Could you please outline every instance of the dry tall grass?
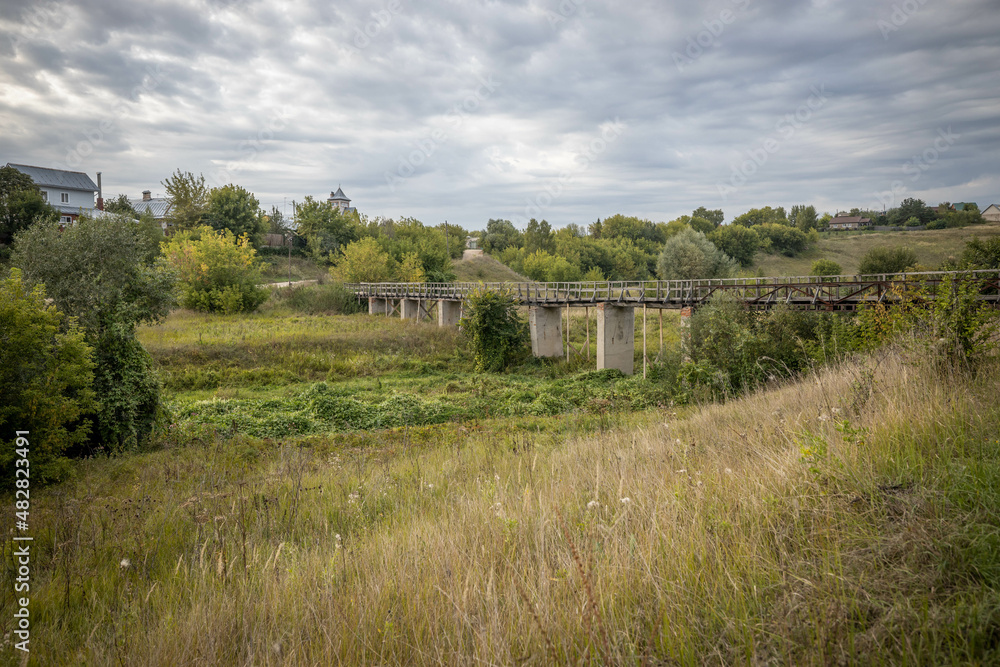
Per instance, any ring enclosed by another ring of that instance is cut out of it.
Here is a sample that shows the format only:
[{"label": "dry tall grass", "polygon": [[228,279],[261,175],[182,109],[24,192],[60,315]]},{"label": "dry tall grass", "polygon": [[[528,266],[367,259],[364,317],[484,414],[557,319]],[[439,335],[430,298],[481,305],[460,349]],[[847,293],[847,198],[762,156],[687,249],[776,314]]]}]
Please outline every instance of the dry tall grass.
[{"label": "dry tall grass", "polygon": [[41,567],[33,584],[33,646],[40,663],[158,665],[779,663],[803,664],[967,662],[998,657],[1000,602],[989,547],[997,543],[996,495],[982,495],[997,478],[997,369],[945,379],[898,353],[820,371],[808,379],[678,418],[668,413],[638,416],[636,426],[563,441],[541,433],[531,437],[461,428],[450,444],[371,450],[284,446],[276,453],[253,441],[221,439],[119,460],[89,462],[76,485],[47,491],[33,516]]}]

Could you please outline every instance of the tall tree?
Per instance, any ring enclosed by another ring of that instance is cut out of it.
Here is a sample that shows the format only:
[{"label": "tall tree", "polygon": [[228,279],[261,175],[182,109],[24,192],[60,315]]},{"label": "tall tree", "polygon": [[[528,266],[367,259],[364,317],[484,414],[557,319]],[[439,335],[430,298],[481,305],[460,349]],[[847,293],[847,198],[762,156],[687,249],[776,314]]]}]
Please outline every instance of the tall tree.
[{"label": "tall tree", "polygon": [[44,200],[40,190],[31,177],[12,167],[0,167],[0,243],[10,243],[14,234],[28,227],[37,220],[53,222],[58,219],[58,212]]},{"label": "tall tree", "polygon": [[510,247],[518,248],[523,247],[524,242],[523,235],[509,220],[499,219],[490,219],[487,224],[486,233],[483,239],[483,248],[486,253],[497,254]]},{"label": "tall tree", "polygon": [[550,224],[546,220],[538,221],[532,218],[529,222],[524,233],[524,247],[527,253],[532,253],[540,250],[550,252],[554,250],[554,241]]},{"label": "tall tree", "polygon": [[133,218],[138,218],[139,214],[131,204],[129,199],[126,194],[120,193],[116,198],[107,200],[105,204],[105,212],[129,216]]},{"label": "tall tree", "polygon": [[816,229],[818,224],[817,212],[814,206],[797,205],[793,205],[789,215],[789,221],[802,231],[807,232],[812,229]]},{"label": "tall tree", "polygon": [[700,206],[692,212],[692,217],[698,217],[706,219],[713,223],[717,227],[722,224],[724,217],[723,211],[720,209],[710,210],[703,206]]},{"label": "tall tree", "polygon": [[260,247],[266,227],[259,208],[259,203],[254,195],[240,186],[230,184],[222,187],[212,189],[208,196],[205,218],[210,227],[218,231],[229,230],[237,237],[246,236],[254,247]]},{"label": "tall tree", "polygon": [[296,231],[306,241],[309,252],[317,259],[331,260],[348,244],[360,238],[360,221],[356,213],[346,213],[325,201],[318,201],[307,195],[304,201],[296,207]]},{"label": "tall tree", "polygon": [[178,230],[188,230],[196,228],[202,224],[208,205],[209,189],[202,174],[196,177],[190,172],[182,172],[178,168],[174,175],[162,182],[167,194],[171,201],[171,207],[166,221]]}]

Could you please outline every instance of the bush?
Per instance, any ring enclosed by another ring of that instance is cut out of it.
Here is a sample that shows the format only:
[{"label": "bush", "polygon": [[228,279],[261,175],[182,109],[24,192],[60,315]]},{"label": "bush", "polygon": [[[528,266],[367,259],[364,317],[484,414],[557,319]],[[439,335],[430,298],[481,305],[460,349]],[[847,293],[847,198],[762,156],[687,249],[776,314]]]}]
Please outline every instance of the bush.
[{"label": "bush", "polygon": [[703,234],[686,229],[666,240],[657,262],[657,271],[661,279],[666,280],[713,278],[727,278],[736,274],[737,263],[717,247]]},{"label": "bush", "polygon": [[3,477],[3,488],[13,487],[15,458],[15,431],[27,431],[30,444],[30,476],[43,482],[60,480],[65,474],[67,461],[63,455],[68,449],[86,442],[92,424],[84,416],[95,407],[93,352],[73,319],[68,320],[52,305],[46,305],[44,286],[38,285],[31,290],[21,281],[21,272],[15,268],[9,277],[0,283],[0,411],[0,431],[3,435],[0,463],[6,473]]},{"label": "bush", "polygon": [[809,241],[809,237],[799,229],[782,224],[766,223],[755,227],[755,231],[759,234],[762,240],[762,247],[769,252],[783,254],[791,257],[805,250]]},{"label": "bush", "polygon": [[352,291],[347,290],[340,282],[326,285],[296,287],[277,291],[274,298],[279,304],[284,304],[293,311],[311,315],[320,314],[352,314],[365,311]]},{"label": "bush", "polygon": [[968,242],[962,256],[962,264],[964,268],[975,269],[995,269],[1000,268],[1000,237],[995,237],[984,240],[975,237]]},{"label": "bush", "polygon": [[731,257],[744,267],[750,266],[753,262],[753,258],[760,246],[761,240],[757,232],[752,228],[732,224],[721,226],[708,234],[709,240],[725,253]]},{"label": "bush", "polygon": [[862,257],[859,263],[858,275],[889,274],[900,273],[917,264],[917,258],[915,252],[906,247],[875,246],[869,249]]},{"label": "bush", "polygon": [[99,400],[95,433],[101,444],[117,451],[138,446],[148,436],[159,408],[159,384],[148,355],[134,336],[139,323],[154,323],[165,317],[173,303],[174,276],[162,259],[153,260],[149,240],[133,220],[123,217],[105,217],[94,219],[83,217],[77,223],[61,232],[55,226],[36,225],[18,235],[14,263],[23,269],[25,278],[36,284],[43,284],[58,308],[79,321],[88,343],[95,351],[94,387]]},{"label": "bush", "polygon": [[506,289],[495,290],[479,287],[468,294],[463,305],[463,316],[460,322],[461,329],[471,342],[477,372],[500,372],[524,356],[529,339],[527,324],[518,314],[516,301],[512,292]]},{"label": "bush", "polygon": [[821,259],[815,261],[812,265],[810,272],[810,276],[821,277],[843,275],[843,270],[840,264],[834,261],[826,259]]},{"label": "bush", "polygon": [[162,246],[164,255],[177,270],[181,283],[181,305],[194,310],[230,313],[253,311],[268,298],[268,292],[257,285],[262,281],[260,261],[248,237],[242,236],[238,238],[229,230],[215,231],[205,225],[192,232],[180,232]]}]

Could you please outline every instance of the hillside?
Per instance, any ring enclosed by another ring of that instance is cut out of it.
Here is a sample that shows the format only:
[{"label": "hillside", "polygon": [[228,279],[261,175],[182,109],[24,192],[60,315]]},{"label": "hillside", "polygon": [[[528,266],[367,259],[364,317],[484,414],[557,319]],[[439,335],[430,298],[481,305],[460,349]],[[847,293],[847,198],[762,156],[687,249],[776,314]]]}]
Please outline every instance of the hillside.
[{"label": "hillside", "polygon": [[530,282],[530,279],[518,274],[489,255],[484,254],[470,259],[456,260],[452,263],[458,282]]},{"label": "hillside", "polygon": [[[141,336],[176,398],[155,450],[80,461],[73,481],[31,495],[32,527],[41,567],[31,571],[32,635],[37,664],[784,664],[995,664],[1000,657],[1000,408],[995,399],[1000,367],[990,360],[975,375],[942,371],[914,351],[887,348],[726,403],[691,407],[652,403],[628,408],[629,398],[656,388],[656,382],[586,371],[566,378],[564,362],[530,364],[530,377],[475,374],[458,335],[432,325],[371,317],[219,316],[176,313],[164,325],[143,328]],[[7,568],[4,586],[13,592],[15,571]]]},{"label": "hillside", "polygon": [[907,246],[916,252],[920,265],[934,269],[950,257],[960,256],[968,240],[975,236],[985,238],[1000,235],[1000,224],[993,223],[953,229],[894,232],[829,232],[822,235],[818,246],[796,257],[787,257],[780,255],[757,254],[755,266],[749,271],[754,275],[772,276],[787,275],[808,275],[813,262],[819,259],[830,259],[840,264],[847,275],[856,271],[861,258],[868,249],[877,245],[886,245],[892,247]]}]

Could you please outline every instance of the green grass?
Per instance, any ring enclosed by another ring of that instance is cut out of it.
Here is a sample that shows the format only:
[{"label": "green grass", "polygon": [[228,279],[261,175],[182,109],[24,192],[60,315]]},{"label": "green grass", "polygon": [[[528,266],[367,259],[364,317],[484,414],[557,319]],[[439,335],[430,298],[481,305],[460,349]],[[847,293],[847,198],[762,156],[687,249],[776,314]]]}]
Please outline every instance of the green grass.
[{"label": "green grass", "polygon": [[261,257],[264,263],[263,272],[264,282],[273,283],[287,282],[290,274],[292,282],[306,280],[318,280],[322,281],[328,279],[328,267],[311,259],[292,255],[290,263],[287,255],[273,254],[268,254]]},{"label": "green grass", "polygon": [[[455,331],[374,316],[334,317],[272,313],[234,317],[180,313],[139,333],[165,376],[175,418],[147,452],[79,461],[74,479],[59,486],[32,488],[31,657],[36,664],[253,665],[362,664],[996,664],[1000,656],[1000,408],[995,399],[1000,367],[995,358],[971,374],[943,371],[906,347],[889,348],[720,405],[678,408],[630,402],[655,392],[658,382],[591,372],[586,360],[526,362],[509,375],[477,376]],[[0,570],[0,616],[12,619],[15,568]],[[504,402],[533,405],[542,394],[565,401],[557,410],[489,411]],[[218,376],[198,389],[189,380],[210,371]],[[0,529],[13,530],[13,511],[0,514]],[[575,342],[583,342],[586,328],[574,319]],[[6,645],[5,665],[21,658]]]},{"label": "green grass", "polygon": [[793,258],[773,254],[757,254],[755,266],[750,271],[755,275],[768,276],[809,275],[812,263],[819,259],[830,259],[840,264],[846,274],[856,273],[861,258],[870,247],[884,245],[892,247],[908,246],[916,253],[919,263],[927,270],[934,270],[950,258],[960,257],[968,240],[975,236],[986,238],[1000,235],[1000,224],[990,223],[957,229],[930,230],[895,232],[830,232],[822,234],[818,246]]},{"label": "green grass", "polygon": [[466,260],[454,260],[453,267],[457,282],[531,282],[528,278],[522,276],[490,256],[484,255]]}]

